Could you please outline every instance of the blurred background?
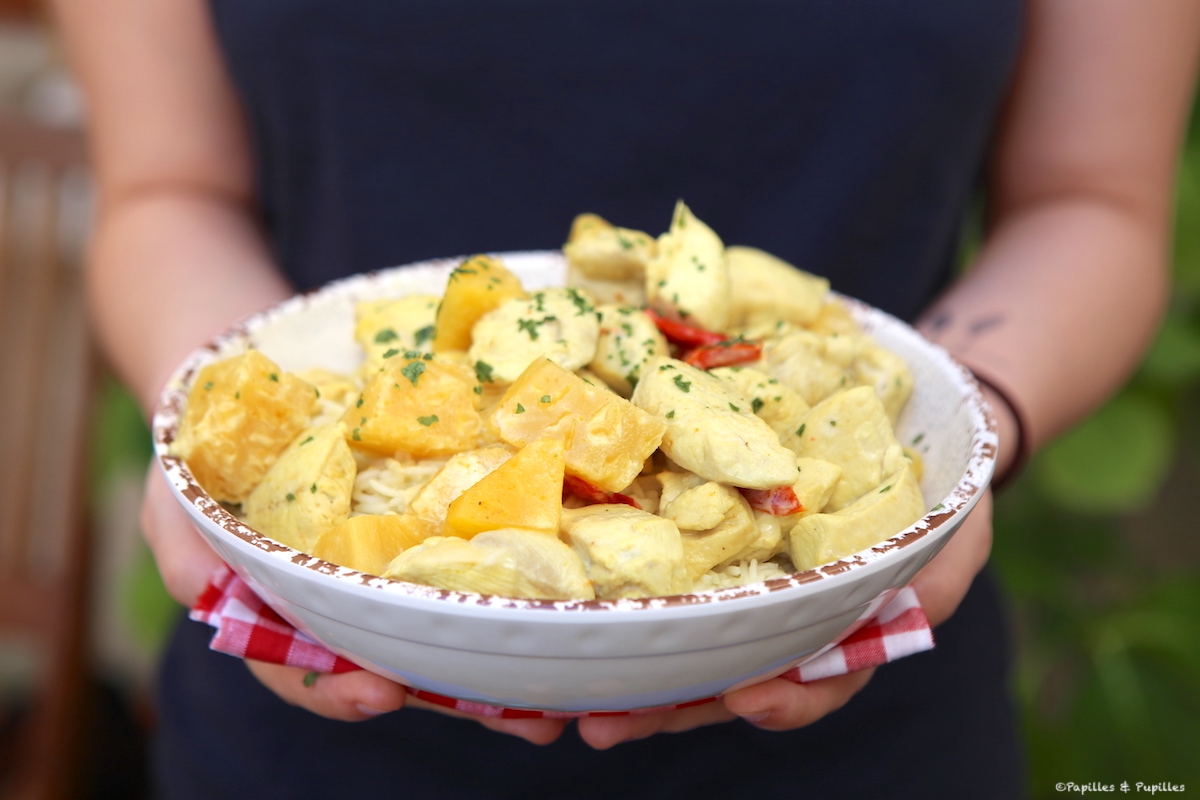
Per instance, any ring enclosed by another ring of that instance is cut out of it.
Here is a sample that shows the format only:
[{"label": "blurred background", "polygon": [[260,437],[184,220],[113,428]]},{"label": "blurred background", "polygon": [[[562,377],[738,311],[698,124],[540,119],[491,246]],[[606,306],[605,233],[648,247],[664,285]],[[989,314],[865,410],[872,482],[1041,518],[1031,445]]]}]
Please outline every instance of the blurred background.
[{"label": "blurred background", "polygon": [[[145,739],[155,722],[149,705],[154,661],[178,609],[165,594],[136,527],[140,485],[150,451],[149,436],[135,405],[85,348],[69,370],[57,369],[72,337],[87,346],[79,325],[78,260],[90,212],[79,97],[34,0],[0,0],[0,332],[4,337],[4,419],[46,418],[45,431],[22,425],[0,442],[0,607],[0,709],[0,796],[127,798],[145,797]],[[1200,792],[1200,487],[1200,120],[1194,120],[1179,174],[1173,300],[1159,337],[1137,374],[1107,406],[1040,454],[998,502],[994,563],[1008,589],[1017,651],[1013,690],[1021,705],[1028,748],[1031,797],[1051,797],[1056,782],[1174,783]],[[55,514],[37,513],[39,480],[53,488]],[[78,483],[63,484],[62,472],[77,452]],[[48,759],[50,777],[29,775]],[[13,400],[11,388],[25,385],[24,400]],[[42,232],[40,243],[25,241],[33,229]],[[39,781],[42,792],[17,794]]]}]

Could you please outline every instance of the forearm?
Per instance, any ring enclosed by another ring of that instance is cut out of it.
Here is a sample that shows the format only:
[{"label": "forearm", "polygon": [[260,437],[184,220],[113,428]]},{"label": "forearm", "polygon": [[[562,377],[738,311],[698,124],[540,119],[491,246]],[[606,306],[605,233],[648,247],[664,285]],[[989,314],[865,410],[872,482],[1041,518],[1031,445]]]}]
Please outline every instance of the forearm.
[{"label": "forearm", "polygon": [[165,186],[132,194],[103,205],[88,261],[88,292],[94,324],[107,357],[146,411],[152,409],[160,389],[176,365],[190,351],[236,321],[287,296],[292,292],[271,261],[261,234],[242,204],[218,194]]},{"label": "forearm", "polygon": [[[1034,450],[1096,408],[1129,377],[1153,337],[1167,296],[1168,278],[1166,263],[1167,224],[1163,218],[1085,194],[1064,196],[1013,210],[997,222],[971,271],[937,302],[919,323],[924,332],[986,378],[1002,385],[1025,412],[1024,448]],[[1004,472],[1014,453],[1014,421],[1000,401],[1002,460],[997,472]]]}]

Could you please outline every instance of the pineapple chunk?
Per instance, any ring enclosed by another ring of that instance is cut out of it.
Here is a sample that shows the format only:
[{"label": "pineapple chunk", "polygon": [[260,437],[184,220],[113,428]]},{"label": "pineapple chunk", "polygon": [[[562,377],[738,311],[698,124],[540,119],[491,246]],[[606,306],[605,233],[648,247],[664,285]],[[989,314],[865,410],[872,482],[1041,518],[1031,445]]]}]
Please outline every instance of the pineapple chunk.
[{"label": "pineapple chunk", "polygon": [[482,432],[482,420],[478,411],[479,395],[475,393],[473,384],[459,366],[441,363],[431,356],[412,358],[406,354],[389,358],[364,389],[358,401],[348,408],[343,418],[353,446],[383,455],[405,452],[417,458],[442,457],[476,447]]},{"label": "pineapple chunk", "polygon": [[619,492],[630,484],[642,470],[644,462],[659,446],[666,427],[662,422],[614,393],[594,386],[547,359],[539,359],[531,364],[510,387],[487,420],[488,428],[501,440],[519,447],[542,438],[558,438],[564,442],[566,471],[607,491]]},{"label": "pineapple chunk", "polygon": [[484,531],[516,527],[557,535],[561,510],[563,480],[565,465],[563,442],[558,439],[541,439],[527,445],[452,501],[447,510],[444,533],[468,539]]},{"label": "pineapple chunk", "polygon": [[513,456],[514,451],[506,445],[499,444],[468,451],[451,456],[434,476],[418,490],[409,503],[407,511],[435,523],[440,527],[444,525],[449,505],[465,491]]},{"label": "pineapple chunk", "polygon": [[306,426],[317,405],[317,392],[314,387],[280,369],[275,363],[258,351],[250,350],[243,354],[210,364],[201,369],[192,386],[178,435],[169,451],[186,461],[195,478],[215,500],[232,503],[243,502],[279,455]]},{"label": "pineapple chunk", "polygon": [[413,515],[362,515],[349,518],[323,533],[312,548],[312,555],[335,564],[373,575],[381,575],[391,561],[402,552],[417,545],[438,532],[437,525]]},{"label": "pineapple chunk", "polygon": [[540,532],[517,529],[485,531],[470,540],[453,537],[433,537],[397,556],[386,569],[384,577],[429,585],[452,591],[473,592],[509,597],[553,599],[594,599],[595,593],[579,556],[556,537]]},{"label": "pineapple chunk", "polygon": [[525,296],[525,292],[518,278],[507,269],[499,260],[486,255],[477,255],[467,259],[450,274],[445,294],[437,310],[433,345],[436,352],[468,350],[472,340],[471,332],[477,320],[509,299]]},{"label": "pineapple chunk", "polygon": [[251,527],[291,547],[308,552],[324,532],[342,522],[349,516],[353,484],[357,469],[353,456],[345,440],[344,428],[340,422],[304,432],[294,440],[269,469],[265,477],[245,500],[244,508],[246,521]]}]

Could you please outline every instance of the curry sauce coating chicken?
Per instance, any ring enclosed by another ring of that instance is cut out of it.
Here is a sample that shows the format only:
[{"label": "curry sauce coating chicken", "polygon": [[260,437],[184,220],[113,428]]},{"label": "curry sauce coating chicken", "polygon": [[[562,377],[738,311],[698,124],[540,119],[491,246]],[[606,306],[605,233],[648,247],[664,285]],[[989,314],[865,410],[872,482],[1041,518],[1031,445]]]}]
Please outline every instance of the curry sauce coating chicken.
[{"label": "curry sauce coating chicken", "polygon": [[740,560],[744,551],[756,543],[760,532],[749,504],[735,488],[706,479],[693,473],[667,471],[657,475],[663,490],[658,514],[679,526],[687,571],[694,582],[711,569]]},{"label": "curry sauce coating chicken", "polygon": [[456,537],[434,536],[398,555],[384,571],[383,577],[424,584],[452,591],[470,592],[507,597],[539,599],[594,599],[595,593],[579,556],[568,546],[551,534],[518,529],[500,529],[481,533],[469,540]]},{"label": "curry sauce coating chicken", "polygon": [[678,360],[666,356],[649,360],[631,398],[633,403],[663,421],[666,427],[661,446],[664,453],[683,468],[710,480],[739,487],[765,489],[791,485],[796,478],[795,454],[780,444],[778,437],[766,422],[754,414],[750,402],[718,378]]},{"label": "curry sauce coating chicken", "polygon": [[781,320],[808,327],[818,320],[830,289],[829,281],[801,270],[777,257],[759,249],[745,246],[729,246],[725,251],[731,283],[730,323],[740,327],[762,323],[773,324]]},{"label": "curry sauce coating chicken", "polygon": [[730,321],[730,279],[723,243],[714,231],[698,219],[683,202],[678,201],[669,230],[658,238],[658,255],[646,267],[646,291],[648,304],[664,316],[698,325],[712,331],[726,331]]},{"label": "curry sauce coating chicken", "polygon": [[796,569],[806,569],[832,562],[876,544],[898,533],[921,518],[926,509],[919,485],[909,465],[904,462],[895,473],[886,476],[882,483],[835,512],[810,515],[798,521],[788,535],[788,550]]},{"label": "curry sauce coating chicken", "polygon": [[535,359],[546,358],[571,371],[584,367],[594,360],[600,326],[593,299],[585,291],[573,288],[536,291],[530,297],[511,299],[481,317],[472,328],[472,342],[468,351],[471,363],[483,362],[490,365],[493,380],[503,383],[512,383]]},{"label": "curry sauce coating chicken", "polygon": [[656,240],[644,232],[615,226],[595,214],[585,213],[577,216],[572,224],[568,239],[562,249],[568,265],[568,285],[586,289],[601,302],[628,305],[642,305],[645,301],[645,265],[656,256],[658,247]]},{"label": "curry sauce coating chicken", "polygon": [[648,597],[681,594],[691,590],[692,582],[686,567],[682,539],[678,527],[668,519],[622,504],[598,504],[563,511],[560,524],[562,538],[580,556],[593,583],[597,598],[608,599]]},{"label": "curry sauce coating chicken", "polygon": [[886,476],[897,472],[907,462],[881,401],[872,387],[862,386],[837,393],[813,407],[804,419],[800,455],[833,463],[842,469],[841,475],[826,506],[827,511],[838,511],[880,484]]},{"label": "curry sauce coating chicken", "polygon": [[795,431],[810,407],[801,395],[778,379],[750,366],[734,366],[711,369],[707,371],[729,384],[735,392],[748,400],[752,411],[768,423],[784,446],[793,449]]},{"label": "curry sauce coating chicken", "polygon": [[652,357],[669,355],[668,342],[650,317],[639,309],[611,304],[602,304],[596,308],[600,315],[600,328],[595,357],[588,367],[611,388],[623,397],[629,398],[645,363]]}]

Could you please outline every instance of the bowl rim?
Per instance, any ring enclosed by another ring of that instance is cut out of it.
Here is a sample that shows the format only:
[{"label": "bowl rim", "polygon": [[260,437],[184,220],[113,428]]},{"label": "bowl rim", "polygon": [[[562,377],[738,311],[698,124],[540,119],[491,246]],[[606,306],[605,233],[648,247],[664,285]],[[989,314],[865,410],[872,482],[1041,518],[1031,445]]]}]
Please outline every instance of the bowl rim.
[{"label": "bowl rim", "polygon": [[[777,593],[851,575],[939,534],[952,533],[961,518],[968,514],[991,481],[998,449],[997,420],[971,371],[899,318],[863,302],[833,291],[868,332],[882,324],[910,339],[930,355],[957,386],[973,427],[967,466],[956,485],[921,518],[897,534],[873,546],[830,563],[749,584],[678,595],[619,599],[565,600],[514,598],[449,590],[371,575],[319,559],[283,544],[251,528],[203,490],[182,459],[167,452],[183,415],[191,380],[203,365],[252,345],[253,334],[275,320],[316,304],[356,295],[400,273],[420,270],[449,272],[464,259],[459,257],[431,259],[342,277],[305,292],[301,292],[239,321],[189,353],[177,366],[159,394],[150,425],[155,459],[179,501],[211,521],[216,532],[300,567],[318,581],[322,575],[345,587],[369,587],[384,590],[384,595],[461,606],[515,610],[629,611],[704,606]],[[501,251],[491,254],[503,260],[538,259],[565,264],[561,250]]]}]

